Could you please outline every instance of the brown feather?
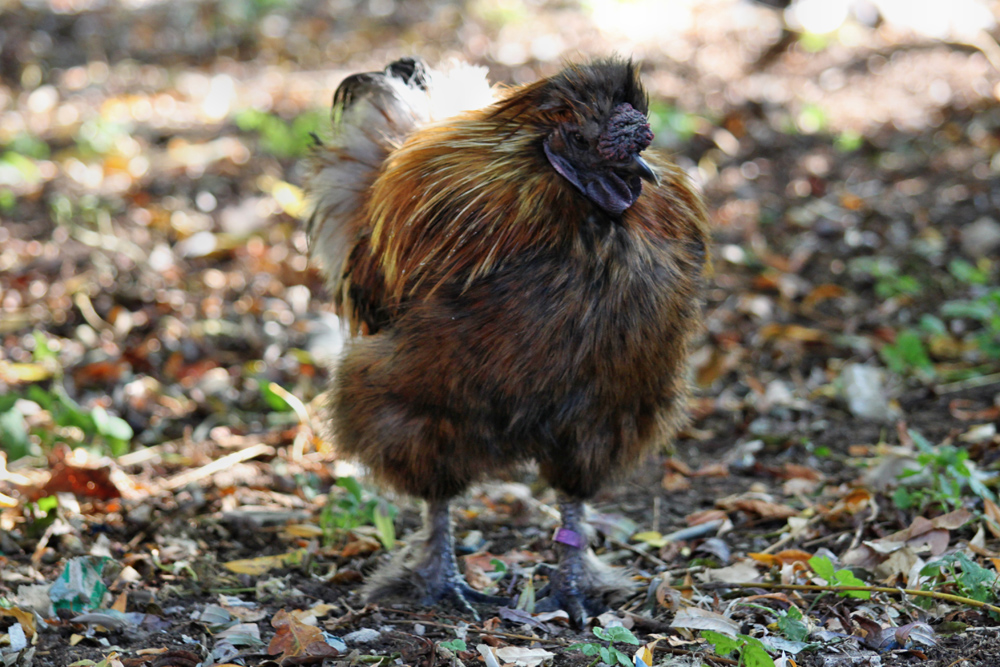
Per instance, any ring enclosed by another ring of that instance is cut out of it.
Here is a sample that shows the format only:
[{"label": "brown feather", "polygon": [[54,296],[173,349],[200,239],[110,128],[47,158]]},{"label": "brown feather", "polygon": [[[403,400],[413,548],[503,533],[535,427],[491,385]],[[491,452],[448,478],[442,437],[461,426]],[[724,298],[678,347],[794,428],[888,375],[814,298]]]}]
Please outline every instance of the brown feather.
[{"label": "brown feather", "polygon": [[[633,465],[645,449],[670,439],[682,422],[687,391],[685,364],[691,339],[700,326],[699,295],[707,241],[704,209],[683,171],[650,150],[643,154],[658,177],[620,217],[608,216],[553,170],[540,144],[558,123],[580,122],[609,113],[616,100],[580,83],[578,79],[602,75],[601,64],[567,70],[558,77],[509,90],[493,105],[415,129],[388,154],[351,223],[358,231],[344,271],[340,297],[353,324],[367,322],[374,333],[351,342],[336,375],[332,415],[339,447],[365,462],[378,478],[398,489],[430,500],[458,495],[470,482],[522,460],[535,459],[550,484],[574,497],[588,498],[612,475]],[[627,68],[626,81],[617,83],[644,113],[645,101],[632,63],[613,62],[608,78]]]}]

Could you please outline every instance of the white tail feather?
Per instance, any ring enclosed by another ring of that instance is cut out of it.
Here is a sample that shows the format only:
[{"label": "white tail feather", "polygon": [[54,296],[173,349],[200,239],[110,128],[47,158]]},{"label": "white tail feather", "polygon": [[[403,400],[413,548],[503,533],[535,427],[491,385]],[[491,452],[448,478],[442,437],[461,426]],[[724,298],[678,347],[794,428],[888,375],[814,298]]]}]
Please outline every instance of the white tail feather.
[{"label": "white tail feather", "polygon": [[335,110],[335,130],[329,141],[315,150],[306,184],[309,200],[308,232],[312,257],[337,293],[350,250],[367,225],[364,209],[369,191],[388,155],[403,143],[410,133],[427,124],[444,120],[464,111],[484,107],[495,100],[487,81],[485,68],[459,64],[443,71],[426,70],[425,88],[388,74],[373,74],[370,83],[355,92],[343,110]]}]

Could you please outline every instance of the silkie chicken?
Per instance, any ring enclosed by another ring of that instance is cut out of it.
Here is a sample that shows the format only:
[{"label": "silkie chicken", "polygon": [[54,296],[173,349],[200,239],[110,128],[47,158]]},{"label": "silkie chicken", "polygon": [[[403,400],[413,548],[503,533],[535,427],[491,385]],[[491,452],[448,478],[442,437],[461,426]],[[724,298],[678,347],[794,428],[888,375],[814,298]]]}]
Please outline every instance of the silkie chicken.
[{"label": "silkie chicken", "polygon": [[616,57],[567,67],[552,77],[518,87],[490,90],[480,69],[462,65],[441,73],[414,59],[398,59],[381,72],[354,74],[341,83],[333,98],[333,137],[315,148],[306,185],[310,200],[308,227],[312,255],[330,280],[336,306],[353,335],[335,369],[329,412],[335,446],[366,465],[378,481],[426,501],[425,531],[367,584],[367,597],[403,596],[429,605],[447,600],[474,615],[470,604],[499,601],[472,589],[458,573],[448,503],[476,480],[531,459],[560,496],[561,525],[554,537],[559,559],[535,609],[565,609],[578,627],[605,608],[607,597],[619,583],[588,549],[582,504],[617,474],[636,465],[645,451],[672,438],[683,421],[687,394],[686,361],[693,336],[700,326],[700,292],[706,255],[706,218],[703,205],[682,170],[661,156],[646,151],[653,137],[647,118],[648,100],[633,63]]}]

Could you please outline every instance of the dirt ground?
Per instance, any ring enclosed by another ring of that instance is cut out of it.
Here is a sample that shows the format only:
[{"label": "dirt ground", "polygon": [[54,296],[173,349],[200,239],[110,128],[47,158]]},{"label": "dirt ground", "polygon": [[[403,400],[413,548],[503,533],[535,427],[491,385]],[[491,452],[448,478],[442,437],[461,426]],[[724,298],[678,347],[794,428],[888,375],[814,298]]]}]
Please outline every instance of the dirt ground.
[{"label": "dirt ground", "polygon": [[[920,435],[940,452],[960,451],[990,490],[1000,451],[1000,355],[989,336],[1000,336],[1000,296],[991,321],[967,304],[1000,293],[1000,223],[1000,73],[992,62],[993,33],[926,35],[901,22],[851,19],[830,36],[802,35],[772,6],[733,0],[672,4],[675,21],[651,21],[651,2],[298,2],[101,3],[81,2],[0,4],[0,435],[8,466],[0,468],[0,652],[6,664],[245,665],[292,664],[483,664],[476,645],[548,649],[554,665],[590,665],[594,659],[566,646],[596,640],[563,622],[482,607],[479,621],[446,609],[423,609],[412,601],[366,606],[358,591],[386,553],[369,518],[374,504],[396,506],[395,533],[404,543],[420,525],[413,501],[364,489],[356,500],[337,479],[364,477],[316,435],[313,409],[329,375],[322,357],[340,344],[321,279],[307,264],[304,233],[294,214],[308,130],[323,130],[331,94],[340,78],[415,52],[433,64],[457,57],[490,67],[491,80],[516,84],[554,73],[565,61],[617,51],[641,60],[659,146],[700,181],[713,222],[713,270],[705,296],[706,325],[693,360],[693,419],[672,453],[657,452],[594,500],[591,521],[597,554],[632,574],[637,589],[613,609],[662,665],[738,664],[698,638],[719,625],[672,627],[679,611],[693,606],[725,617],[749,637],[784,637],[779,617],[793,607],[807,616],[809,638],[770,655],[782,665],[992,666],[1000,662],[997,616],[962,603],[877,593],[870,599],[728,585],[744,579],[712,571],[753,564],[753,583],[805,583],[801,558],[767,564],[748,555],[791,550],[838,560],[866,545],[961,509],[971,513],[964,524],[933,531],[949,553],[963,551],[992,573],[977,600],[993,603],[1000,534],[983,493],[941,485],[957,467],[920,451]],[[527,469],[474,489],[456,504],[456,532],[467,574],[476,583],[522,588],[537,563],[553,563],[554,495]],[[31,608],[26,587],[54,583],[71,559],[110,556],[104,578],[123,607],[88,620],[67,609],[39,623],[33,655],[2,652],[25,617],[4,611]],[[337,654],[288,649],[278,612],[310,609],[324,604],[311,622]],[[128,422],[130,453],[110,462],[116,439],[88,416],[96,405]],[[850,367],[876,370],[883,380],[865,406],[851,406]],[[908,589],[909,573],[852,565],[866,584]],[[880,631],[925,623],[932,640],[877,641]],[[21,451],[2,419],[20,409],[32,435]],[[925,585],[971,598],[973,586],[957,579]],[[896,477],[909,464],[931,472],[915,488]],[[714,521],[714,529],[660,543],[660,535]],[[290,558],[260,570],[225,565],[267,556]],[[897,495],[902,487],[927,489],[926,501],[907,506]],[[497,583],[482,569],[493,555],[508,565]],[[912,552],[923,564],[941,556],[926,543]],[[464,636],[467,650],[439,646]],[[48,513],[38,504],[49,495],[59,500]]]}]

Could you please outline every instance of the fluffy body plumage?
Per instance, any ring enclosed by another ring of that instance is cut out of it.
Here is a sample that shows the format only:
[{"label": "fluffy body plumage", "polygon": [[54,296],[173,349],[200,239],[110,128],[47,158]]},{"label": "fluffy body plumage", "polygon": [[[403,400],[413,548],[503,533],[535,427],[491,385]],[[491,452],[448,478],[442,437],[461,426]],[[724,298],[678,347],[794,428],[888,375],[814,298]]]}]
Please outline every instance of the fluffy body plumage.
[{"label": "fluffy body plumage", "polygon": [[684,368],[690,341],[699,324],[699,291],[705,257],[705,213],[685,174],[665,158],[641,152],[649,142],[646,98],[632,62],[610,59],[569,67],[555,77],[498,92],[491,104],[435,118],[428,101],[455,76],[430,71],[414,61],[397,61],[384,72],[354,76],[335,95],[335,137],[317,149],[308,186],[314,202],[309,228],[313,251],[330,277],[336,303],[355,335],[336,370],[331,413],[337,447],[363,461],[381,482],[434,503],[448,501],[478,479],[525,460],[536,460],[545,479],[573,503],[590,497],[615,474],[635,464],[644,450],[671,438],[682,421],[687,388]]}]

